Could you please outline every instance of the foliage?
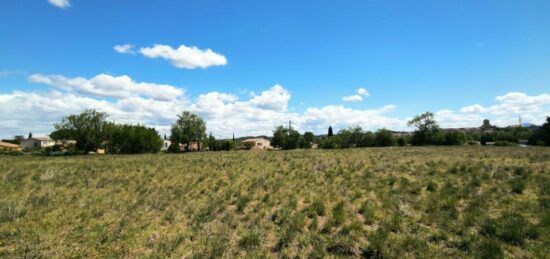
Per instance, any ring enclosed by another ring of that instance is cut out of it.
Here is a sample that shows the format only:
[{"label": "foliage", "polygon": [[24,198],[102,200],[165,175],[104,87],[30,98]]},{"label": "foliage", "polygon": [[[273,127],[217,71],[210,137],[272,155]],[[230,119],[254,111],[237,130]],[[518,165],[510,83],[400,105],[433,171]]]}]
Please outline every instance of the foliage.
[{"label": "foliage", "polygon": [[190,142],[199,142],[199,151],[201,148],[201,141],[206,138],[206,124],[203,119],[198,116],[197,115],[187,111],[183,111],[182,113],[177,116],[178,118],[175,123],[171,127],[171,134],[170,141],[177,143],[186,143],[188,148],[190,146]]},{"label": "foliage", "polygon": [[430,112],[426,112],[416,116],[410,121],[408,123],[409,126],[414,126],[416,129],[410,142],[414,145],[435,145],[440,143],[440,129],[436,122],[434,118],[434,114]]},{"label": "foliage", "polygon": [[60,123],[54,124],[55,131],[49,135],[50,137],[57,140],[60,139],[75,140],[77,149],[86,153],[90,151],[96,151],[106,139],[106,135],[105,128],[107,124],[106,118],[109,116],[105,113],[89,109],[77,115],[71,115],[64,117]]},{"label": "foliage", "polygon": [[550,146],[550,117],[547,117],[545,123],[538,129],[537,129],[529,139],[529,143],[532,145],[541,145]]},{"label": "foliage", "polygon": [[377,146],[384,147],[390,146],[394,146],[396,143],[396,141],[394,137],[392,132],[386,129],[381,129],[376,132],[376,140]]},{"label": "foliage", "polygon": [[299,132],[291,128],[286,128],[282,126],[278,126],[273,133],[273,137],[271,141],[272,146],[287,150],[289,149],[304,148],[306,143],[304,142],[302,137]]},{"label": "foliage", "polygon": [[121,125],[117,125],[111,122],[106,128],[108,138],[106,145],[108,153],[119,154],[128,154],[151,153],[159,152],[163,142],[157,131],[153,128],[148,128],[141,125],[131,125],[127,124]]}]

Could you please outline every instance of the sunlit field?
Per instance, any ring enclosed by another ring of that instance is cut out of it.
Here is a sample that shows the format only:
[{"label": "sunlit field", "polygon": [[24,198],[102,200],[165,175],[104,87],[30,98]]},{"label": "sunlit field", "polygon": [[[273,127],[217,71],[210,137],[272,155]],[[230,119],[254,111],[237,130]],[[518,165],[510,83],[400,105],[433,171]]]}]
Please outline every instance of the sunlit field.
[{"label": "sunlit field", "polygon": [[261,152],[204,152],[200,153],[117,156],[32,157],[0,157],[0,257],[196,257],[323,257],[403,258],[408,257],[493,257],[542,258],[550,254],[550,148],[478,147],[398,147],[337,150],[308,150]]}]

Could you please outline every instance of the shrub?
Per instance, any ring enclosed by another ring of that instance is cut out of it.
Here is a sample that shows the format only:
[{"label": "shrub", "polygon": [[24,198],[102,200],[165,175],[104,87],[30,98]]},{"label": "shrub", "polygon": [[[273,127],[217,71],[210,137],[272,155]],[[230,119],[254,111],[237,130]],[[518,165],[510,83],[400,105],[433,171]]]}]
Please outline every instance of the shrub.
[{"label": "shrub", "polygon": [[308,208],[307,207],[306,213],[309,218],[313,218],[315,216],[324,216],[325,214],[325,207],[324,202],[320,199],[315,199]]},{"label": "shrub", "polygon": [[257,247],[260,246],[261,242],[261,236],[259,231],[254,229],[254,230],[247,231],[244,235],[238,242],[238,246],[244,249],[249,250]]},{"label": "shrub", "polygon": [[523,180],[519,179],[515,178],[517,179],[512,179],[510,182],[511,190],[512,192],[518,194],[522,194],[524,189],[525,189],[525,184]]},{"label": "shrub", "polygon": [[345,219],[345,214],[344,203],[342,202],[338,202],[332,209],[332,213],[331,224],[334,226],[339,226],[344,223]]},{"label": "shrub", "polygon": [[369,205],[368,201],[366,201],[362,203],[360,207],[359,212],[365,219],[365,223],[370,225],[374,223],[374,210],[370,204]]},{"label": "shrub", "polygon": [[510,213],[502,216],[498,222],[499,222],[497,234],[499,238],[508,243],[515,245],[521,245],[526,237],[528,236],[528,231],[530,227],[530,223],[521,215],[516,213]]},{"label": "shrub", "polygon": [[485,239],[480,242],[477,248],[477,249],[476,253],[478,258],[495,259],[497,259],[504,258],[504,254],[502,250],[498,241],[491,239]]}]

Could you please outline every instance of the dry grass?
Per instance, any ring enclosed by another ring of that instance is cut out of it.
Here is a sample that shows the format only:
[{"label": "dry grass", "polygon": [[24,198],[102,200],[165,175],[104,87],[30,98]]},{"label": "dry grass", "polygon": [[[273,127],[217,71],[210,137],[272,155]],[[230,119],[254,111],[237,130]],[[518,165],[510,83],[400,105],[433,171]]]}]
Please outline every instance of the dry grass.
[{"label": "dry grass", "polygon": [[275,257],[284,256],[295,257],[357,256],[372,257],[481,257],[485,256],[542,257],[549,254],[550,229],[550,149],[538,148],[440,147],[408,148],[377,148],[324,151],[320,150],[268,152],[223,152],[174,155],[86,156],[59,158],[29,157],[0,157],[0,257],[217,257]]}]

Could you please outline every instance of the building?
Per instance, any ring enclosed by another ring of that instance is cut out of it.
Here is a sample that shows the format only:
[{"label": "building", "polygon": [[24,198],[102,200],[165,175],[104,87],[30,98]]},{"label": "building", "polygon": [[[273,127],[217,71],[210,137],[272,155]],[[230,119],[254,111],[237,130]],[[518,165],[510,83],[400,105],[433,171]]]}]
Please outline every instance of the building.
[{"label": "building", "polygon": [[169,140],[165,140],[167,139],[163,140],[163,144],[161,148],[161,151],[167,151],[171,144],[171,141]]},{"label": "building", "polygon": [[27,139],[21,140],[21,145],[22,149],[26,151],[30,151],[34,149],[40,149],[53,146],[57,143],[55,141],[48,137],[32,137]]},{"label": "building", "polygon": [[252,138],[250,139],[246,139],[241,142],[244,143],[249,143],[251,146],[251,150],[269,150],[274,148],[270,145],[270,141],[266,139],[262,138]]},{"label": "building", "polygon": [[190,151],[199,151],[199,143],[197,142],[190,142],[189,144],[189,148],[187,148],[187,143],[179,144],[180,150],[181,152]]},{"label": "building", "polygon": [[0,150],[15,151],[22,151],[22,149],[20,145],[5,142],[1,142],[0,140]]}]

